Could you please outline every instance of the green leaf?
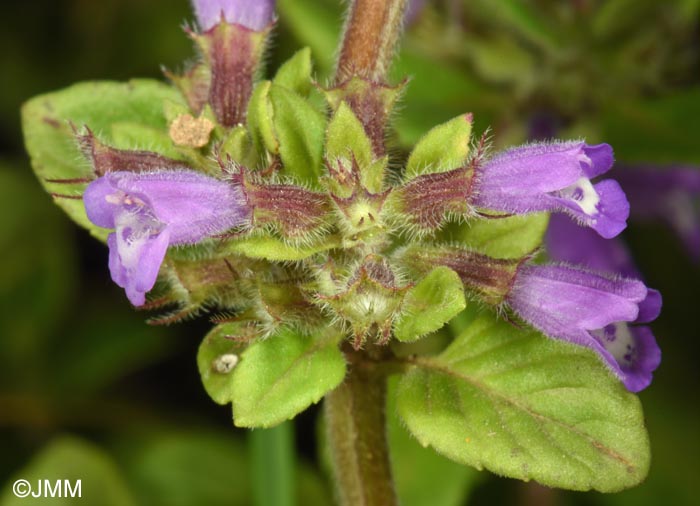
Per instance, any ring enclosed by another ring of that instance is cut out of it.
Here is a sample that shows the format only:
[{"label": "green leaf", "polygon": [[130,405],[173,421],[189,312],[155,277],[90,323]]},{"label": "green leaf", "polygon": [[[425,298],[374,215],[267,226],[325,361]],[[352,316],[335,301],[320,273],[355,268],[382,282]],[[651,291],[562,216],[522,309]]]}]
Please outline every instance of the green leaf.
[{"label": "green leaf", "polygon": [[[91,168],[78,148],[69,122],[78,127],[86,125],[99,134],[102,140],[109,143],[114,142],[112,125],[122,123],[138,124],[143,128],[167,131],[167,124],[163,111],[163,104],[166,99],[175,102],[183,101],[176,90],[160,82],[149,80],[133,80],[126,83],[108,82],[92,82],[80,83],[56,92],[38,96],[25,103],[22,108],[22,121],[26,147],[37,177],[48,192],[64,195],[81,196],[85,183],[68,184],[50,183],[46,179],[79,179],[93,176]],[[86,217],[82,201],[78,199],[56,198],[55,202],[77,223],[87,229],[98,238],[105,239],[107,231],[92,224]]]},{"label": "green leaf", "polygon": [[[111,457],[92,444],[73,437],[62,437],[54,440],[39,453],[32,460],[15,478],[28,480],[35,493],[39,493],[38,481],[48,480],[54,487],[57,480],[61,481],[61,495],[50,499],[29,496],[21,498],[12,493],[13,480],[8,481],[0,498],[0,506],[43,505],[49,503],[57,505],[96,504],[107,506],[130,506],[135,504],[124,481]],[[63,492],[77,491],[77,480],[80,480],[80,497],[65,497]],[[70,491],[62,488],[68,479]]]},{"label": "green leaf", "polygon": [[224,249],[225,254],[236,253],[242,254],[251,258],[264,259],[274,261],[292,261],[301,260],[317,253],[337,247],[340,245],[338,238],[333,236],[325,236],[323,241],[315,244],[307,245],[291,245],[281,239],[267,235],[258,235],[242,239],[238,239],[230,242]]},{"label": "green leaf", "polygon": [[329,159],[341,158],[350,159],[353,154],[360,167],[366,167],[373,161],[371,142],[367,136],[362,124],[345,102],[342,102],[336,111],[329,123],[326,138],[326,157]]},{"label": "green leaf", "polygon": [[111,136],[112,142],[109,146],[119,149],[152,151],[177,160],[184,160],[185,158],[182,154],[175,146],[166,131],[139,123],[130,121],[118,122],[111,125]]},{"label": "green leaf", "polygon": [[466,303],[463,284],[457,273],[446,267],[439,267],[433,270],[416,285],[408,291],[404,299],[400,316],[394,326],[394,336],[401,341],[413,341],[429,333],[436,331],[455,316],[465,309]]},{"label": "green leaf", "polygon": [[271,81],[262,81],[257,84],[253,91],[249,102],[247,114],[247,122],[255,148],[261,155],[265,150],[274,154],[278,153],[279,147],[279,143],[276,137],[273,124],[273,110],[269,98],[270,89],[272,85]]},{"label": "green leaf", "polygon": [[223,405],[233,401],[233,371],[245,346],[242,342],[230,338],[234,336],[240,336],[246,333],[246,324],[238,322],[218,324],[209,332],[200,345],[197,356],[197,364],[201,379],[207,393],[216,403]]},{"label": "green leaf", "polygon": [[406,168],[405,177],[409,180],[426,173],[445,172],[463,166],[469,153],[472,124],[472,115],[466,114],[457,117],[432,129],[421,138],[409,157]]},{"label": "green leaf", "polygon": [[240,364],[234,369],[232,390],[233,400],[234,422],[238,427],[269,427],[291,418],[319,400],[342,381],[345,374],[345,364],[343,356],[338,347],[338,342],[342,336],[330,329],[324,334],[309,336],[290,329],[283,329],[276,334],[253,344],[242,354]]},{"label": "green leaf", "polygon": [[625,390],[619,380],[612,375],[597,355],[589,349],[547,338],[536,332],[520,330],[488,313],[480,314],[473,310],[465,314],[465,328],[448,348],[436,357],[414,359],[412,369],[401,379],[397,399],[398,410],[409,431],[424,445],[431,445],[440,453],[458,462],[490,470],[498,474],[525,480],[533,479],[547,486],[579,490],[595,489],[604,492],[618,491],[639,484],[646,477],[650,459],[648,439],[638,398]]},{"label": "green leaf", "polygon": [[329,124],[326,136],[326,147],[325,155],[327,159],[332,160],[338,158],[350,159],[353,155],[359,166],[362,185],[371,192],[376,193],[381,192],[384,174],[388,161],[388,157],[384,157],[374,160],[371,143],[360,121],[345,102],[341,102]]},{"label": "green leaf", "polygon": [[467,246],[487,255],[498,258],[519,258],[534,252],[541,244],[548,225],[549,217],[548,213],[534,213],[536,214],[523,215],[492,219],[477,219],[461,224],[452,224],[445,229],[442,238],[450,242],[456,242]]},{"label": "green leaf", "polygon": [[311,51],[308,47],[298,51],[295,55],[284,63],[277,72],[273,80],[273,84],[285,87],[303,97],[307,97],[312,89],[312,80],[311,76],[312,70]]},{"label": "green leaf", "polygon": [[258,163],[257,158],[253,144],[247,128],[241,125],[238,125],[230,130],[226,135],[222,141],[220,148],[221,157],[225,160],[228,155],[236,162],[251,169],[255,169]]},{"label": "green leaf", "polygon": [[390,377],[387,398],[387,434],[390,451],[390,459],[400,504],[404,506],[460,506],[466,503],[465,498],[483,475],[472,468],[454,462],[419,444],[401,425],[396,409],[396,388],[399,376]]},{"label": "green leaf", "polygon": [[326,118],[320,113],[307,101],[295,93],[281,86],[272,84],[270,88],[269,95],[273,108],[273,121],[276,138],[279,142],[279,154],[283,164],[281,174],[291,176],[300,181],[316,187],[321,170],[326,124]]}]

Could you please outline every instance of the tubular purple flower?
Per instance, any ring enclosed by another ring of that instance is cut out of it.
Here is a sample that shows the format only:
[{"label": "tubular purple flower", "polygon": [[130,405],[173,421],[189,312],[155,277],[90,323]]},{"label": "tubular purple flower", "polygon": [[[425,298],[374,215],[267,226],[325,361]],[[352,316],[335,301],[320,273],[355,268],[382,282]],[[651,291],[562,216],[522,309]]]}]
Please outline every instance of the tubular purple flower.
[{"label": "tubular purple flower", "polygon": [[144,173],[112,172],[93,181],[86,189],[83,198],[87,216],[97,226],[116,230],[108,236],[110,274],[114,282],[125,290],[128,298],[136,307],[145,303],[145,293],[152,289],[169,245],[191,244],[199,242],[208,237],[246,223],[249,215],[244,194],[239,186],[233,183],[219,180],[188,170],[168,171],[164,170]]},{"label": "tubular purple flower", "polygon": [[525,213],[537,211],[565,212],[582,224],[594,229],[602,236],[608,238],[616,236],[626,227],[626,221],[629,215],[629,204],[619,184],[613,180],[604,180],[593,185],[592,179],[610,170],[613,163],[613,150],[607,143],[591,146],[579,141],[570,142],[538,143],[513,148],[497,155],[476,169],[474,192],[472,203],[478,207],[510,213]]},{"label": "tubular purple flower", "polygon": [[681,239],[695,261],[700,261],[700,168],[688,166],[623,166],[617,172],[617,176],[629,199],[631,206],[631,219],[643,221],[665,221]]},{"label": "tubular purple flower", "polygon": [[274,20],[275,0],[192,0],[193,6],[201,31],[207,31],[219,23],[223,17],[226,22],[233,24],[238,24],[255,31],[261,31]]},{"label": "tubular purple flower", "polygon": [[506,298],[506,303],[523,319],[548,336],[590,348],[598,353],[612,371],[624,384],[629,391],[636,392],[642,390],[651,383],[652,373],[660,363],[660,351],[650,330],[646,326],[637,327],[629,326],[627,322],[645,323],[657,318],[661,307],[661,297],[658,291],[648,289],[641,281],[623,278],[616,278],[566,265],[540,265],[524,264],[517,271],[512,288]]}]

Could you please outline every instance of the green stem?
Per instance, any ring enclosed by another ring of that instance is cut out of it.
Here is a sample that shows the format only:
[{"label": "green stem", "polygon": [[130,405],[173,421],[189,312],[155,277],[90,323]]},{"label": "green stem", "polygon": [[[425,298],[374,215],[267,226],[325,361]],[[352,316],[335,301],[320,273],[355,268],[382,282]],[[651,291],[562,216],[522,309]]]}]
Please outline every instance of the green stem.
[{"label": "green stem", "polygon": [[398,504],[393,484],[387,444],[385,411],[386,397],[386,375],[375,365],[363,359],[363,355],[359,353],[351,361],[350,368],[344,382],[327,396],[324,401],[324,409],[327,426],[327,438],[330,449],[333,473],[341,506],[393,506]]},{"label": "green stem", "polygon": [[288,421],[270,429],[257,429],[250,432],[248,438],[249,446],[251,453],[254,497],[256,506],[294,506],[296,494],[294,474],[295,459],[294,454],[294,446],[293,423]]}]

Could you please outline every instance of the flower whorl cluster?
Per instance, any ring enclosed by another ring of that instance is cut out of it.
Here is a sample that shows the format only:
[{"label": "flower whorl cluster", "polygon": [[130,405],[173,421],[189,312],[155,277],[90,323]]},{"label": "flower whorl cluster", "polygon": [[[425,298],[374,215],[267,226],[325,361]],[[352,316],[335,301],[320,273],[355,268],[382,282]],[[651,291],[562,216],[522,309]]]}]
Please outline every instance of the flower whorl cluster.
[{"label": "flower whorl cluster", "polygon": [[[646,325],[660,313],[661,297],[638,280],[607,275],[566,264],[535,265],[530,251],[511,256],[488,255],[469,240],[448,239],[448,229],[467,231],[475,224],[496,224],[515,215],[548,212],[565,214],[604,239],[616,236],[625,226],[630,207],[619,185],[613,180],[593,181],[613,167],[613,150],[608,144],[589,145],[581,141],[528,144],[487,157],[482,147],[470,153],[471,115],[463,115],[430,131],[415,147],[400,174],[389,174],[389,159],[355,110],[365,93],[388,115],[399,90],[356,77],[324,93],[333,116],[329,119],[308,100],[311,87],[309,52],[300,52],[270,81],[255,82],[255,74],[273,14],[273,2],[237,2],[194,1],[201,33],[193,34],[203,57],[185,76],[172,76],[187,105],[169,120],[171,138],[180,158],[142,151],[120,150],[98,140],[89,132],[78,137],[97,177],[85,190],[83,199],[88,218],[97,226],[115,230],[108,237],[110,273],[134,305],[179,305],[179,311],[162,321],[173,321],[212,305],[226,311],[227,318],[242,325],[247,341],[293,327],[311,335],[333,328],[359,348],[371,341],[383,346],[393,339],[412,341],[439,329],[474,299],[498,312],[523,321],[548,336],[593,349],[632,392],[646,387],[659,360],[658,348]],[[160,278],[159,296],[145,299]]]}]

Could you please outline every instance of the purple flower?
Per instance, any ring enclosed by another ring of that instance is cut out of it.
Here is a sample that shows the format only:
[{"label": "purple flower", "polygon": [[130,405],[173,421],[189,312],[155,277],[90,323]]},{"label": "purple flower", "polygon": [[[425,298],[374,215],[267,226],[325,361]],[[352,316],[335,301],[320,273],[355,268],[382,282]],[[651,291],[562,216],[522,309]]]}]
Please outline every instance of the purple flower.
[{"label": "purple flower", "polygon": [[608,239],[603,238],[591,229],[580,226],[567,216],[554,213],[550,218],[545,240],[547,251],[552,260],[578,265],[597,271],[616,273],[626,277],[642,279],[642,277],[638,270],[626,245],[619,237]]},{"label": "purple flower", "polygon": [[223,17],[227,23],[238,24],[255,31],[261,31],[273,21],[274,17],[275,0],[193,0],[193,5],[199,26],[203,31],[207,31],[219,23]]},{"label": "purple flower", "polygon": [[608,366],[621,380],[628,390],[635,392],[642,390],[651,383],[652,373],[660,363],[660,351],[650,330],[644,326],[639,327],[629,326],[627,322],[645,323],[657,318],[661,307],[661,297],[657,291],[648,289],[641,281],[624,278],[616,278],[566,265],[540,265],[524,264],[518,270],[512,287],[506,299],[511,308],[526,321],[550,337],[563,340],[592,349],[602,356]]},{"label": "purple flower", "polygon": [[511,213],[523,213],[539,211],[565,212],[581,223],[594,229],[602,236],[607,238],[616,236],[625,228],[629,212],[629,204],[619,184],[611,179],[592,184],[591,179],[608,171],[613,165],[613,149],[607,144],[591,146],[581,142],[532,143],[511,149],[496,156],[477,168],[473,204],[488,209]]},{"label": "purple flower", "polygon": [[663,220],[670,226],[683,241],[687,249],[696,261],[700,260],[700,169],[689,167],[677,167],[629,166],[617,171],[617,175],[630,201],[632,218],[646,221]]},{"label": "purple flower", "polygon": [[83,198],[88,218],[97,226],[115,229],[108,237],[110,273],[115,283],[126,290],[127,298],[136,306],[145,303],[145,295],[154,285],[168,246],[172,245],[196,243],[208,237],[245,223],[248,214],[243,193],[237,185],[215,179],[193,171],[179,170],[136,173],[130,172],[112,172],[93,181],[86,189]]}]

